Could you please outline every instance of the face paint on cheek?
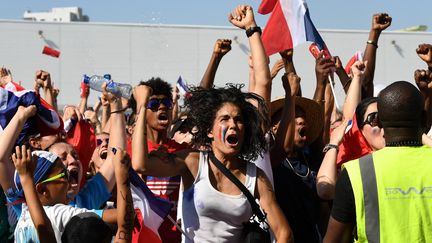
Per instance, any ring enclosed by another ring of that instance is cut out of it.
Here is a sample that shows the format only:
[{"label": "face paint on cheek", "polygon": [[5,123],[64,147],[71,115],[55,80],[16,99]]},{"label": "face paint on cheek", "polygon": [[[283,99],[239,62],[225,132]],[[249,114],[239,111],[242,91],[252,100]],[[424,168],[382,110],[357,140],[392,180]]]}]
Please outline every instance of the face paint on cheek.
[{"label": "face paint on cheek", "polygon": [[225,138],[227,130],[227,127],[226,127],[222,125],[220,127],[220,140],[223,142],[225,142]]},{"label": "face paint on cheek", "polygon": [[375,135],[380,135],[381,131],[382,130],[378,127],[373,127],[372,130],[372,134]]}]

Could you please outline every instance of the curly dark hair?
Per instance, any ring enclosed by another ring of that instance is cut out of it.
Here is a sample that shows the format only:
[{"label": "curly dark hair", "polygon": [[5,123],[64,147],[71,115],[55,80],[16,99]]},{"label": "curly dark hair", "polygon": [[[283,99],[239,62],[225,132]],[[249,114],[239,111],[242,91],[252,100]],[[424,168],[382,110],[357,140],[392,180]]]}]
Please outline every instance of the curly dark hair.
[{"label": "curly dark hair", "polygon": [[[193,134],[193,143],[198,147],[202,146],[209,147],[211,143],[211,139],[207,135],[211,130],[218,110],[226,103],[231,103],[239,107],[244,121],[245,128],[244,141],[238,157],[247,161],[254,161],[266,148],[265,132],[267,131],[269,126],[268,113],[264,100],[258,95],[251,93],[245,93],[241,91],[241,87],[233,85],[228,85],[223,88],[204,89],[199,87],[191,87],[191,96],[185,100],[185,108],[189,111],[188,118],[193,126],[196,126],[198,131]],[[257,102],[257,108],[250,102]]]},{"label": "curly dark hair", "polygon": [[[173,89],[171,85],[169,83],[158,77],[152,77],[152,78],[146,81],[142,81],[138,84],[141,85],[146,85],[152,88],[152,95],[163,95],[167,97],[172,100],[172,93]],[[131,107],[134,115],[136,112],[136,102],[133,96],[132,96],[129,102],[130,109]]]}]

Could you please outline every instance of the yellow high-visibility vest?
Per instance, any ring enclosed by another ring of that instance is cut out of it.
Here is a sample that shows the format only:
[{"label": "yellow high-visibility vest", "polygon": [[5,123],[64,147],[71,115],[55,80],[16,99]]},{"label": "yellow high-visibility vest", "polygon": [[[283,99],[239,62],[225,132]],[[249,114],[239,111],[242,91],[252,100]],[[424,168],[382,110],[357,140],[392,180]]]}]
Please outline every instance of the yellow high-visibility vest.
[{"label": "yellow high-visibility vest", "polygon": [[387,147],[374,153],[344,164],[344,168],[347,170],[354,194],[356,211],[356,222],[358,238],[357,242],[399,242],[403,243],[420,242],[432,242],[432,148],[425,146],[421,147]]}]

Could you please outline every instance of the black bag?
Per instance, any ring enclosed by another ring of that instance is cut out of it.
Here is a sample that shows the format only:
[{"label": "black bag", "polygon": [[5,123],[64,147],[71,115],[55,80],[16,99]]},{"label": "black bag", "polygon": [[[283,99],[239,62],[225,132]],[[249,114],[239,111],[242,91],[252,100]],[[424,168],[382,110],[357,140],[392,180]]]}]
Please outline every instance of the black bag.
[{"label": "black bag", "polygon": [[209,152],[210,159],[217,168],[229,179],[240,189],[247,198],[251,206],[253,213],[252,217],[249,221],[244,223],[244,228],[243,232],[244,234],[245,242],[254,243],[271,243],[269,227],[266,221],[266,217],[265,213],[263,214],[259,206],[256,202],[254,197],[244,185],[216,158],[212,152]]}]

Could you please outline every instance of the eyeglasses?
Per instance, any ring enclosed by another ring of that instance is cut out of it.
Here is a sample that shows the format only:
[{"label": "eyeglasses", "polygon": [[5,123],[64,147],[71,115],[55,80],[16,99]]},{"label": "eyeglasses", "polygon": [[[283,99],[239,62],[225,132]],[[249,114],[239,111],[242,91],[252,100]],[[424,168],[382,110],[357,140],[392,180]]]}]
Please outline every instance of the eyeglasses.
[{"label": "eyeglasses", "polygon": [[107,139],[96,139],[96,145],[99,146],[104,142],[107,144],[109,144],[109,138],[105,138]]},{"label": "eyeglasses", "polygon": [[362,127],[367,124],[368,124],[373,127],[379,126],[378,112],[377,114],[377,112],[373,112],[369,114],[368,114],[365,121],[363,123]]},{"label": "eyeglasses", "polygon": [[62,173],[59,174],[49,178],[39,183],[41,183],[41,184],[54,181],[62,178],[65,177],[68,182],[69,180],[69,172],[66,168]]},{"label": "eyeglasses", "polygon": [[172,100],[168,98],[156,99],[158,98],[153,98],[148,101],[147,108],[152,110],[154,111],[158,109],[159,109],[161,103],[162,104],[168,109],[171,109],[173,105]]}]

